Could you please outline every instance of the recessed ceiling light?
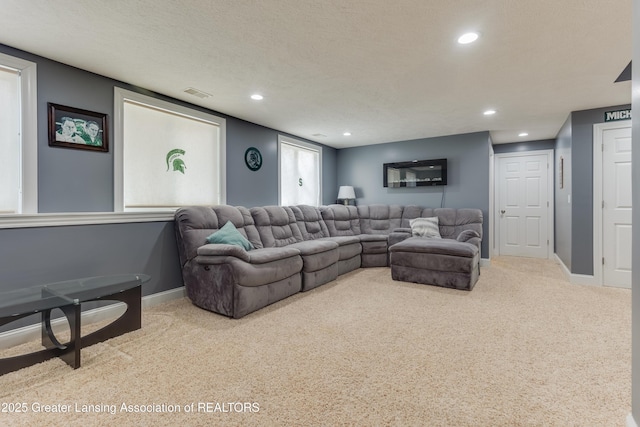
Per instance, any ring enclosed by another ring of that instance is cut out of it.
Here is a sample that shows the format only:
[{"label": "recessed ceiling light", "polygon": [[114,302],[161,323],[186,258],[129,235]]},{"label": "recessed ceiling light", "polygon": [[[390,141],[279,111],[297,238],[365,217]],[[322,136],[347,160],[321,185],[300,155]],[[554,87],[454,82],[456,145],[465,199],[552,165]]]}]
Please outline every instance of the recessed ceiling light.
[{"label": "recessed ceiling light", "polygon": [[524,137],[530,135],[526,132],[522,132],[517,136],[522,137]]},{"label": "recessed ceiling light", "polygon": [[251,99],[256,100],[262,100],[263,98],[263,96],[259,94],[253,94],[252,96],[251,94]]},{"label": "recessed ceiling light", "polygon": [[473,32],[469,32],[460,36],[457,40],[459,44],[468,44],[474,42],[478,39],[479,35],[478,33]]},{"label": "recessed ceiling light", "polygon": [[489,115],[494,115],[496,112],[496,110],[490,109],[485,111],[484,110],[483,114],[488,116]]},{"label": "recessed ceiling light", "polygon": [[346,136],[351,136],[351,133],[349,132],[344,132],[343,135]]}]

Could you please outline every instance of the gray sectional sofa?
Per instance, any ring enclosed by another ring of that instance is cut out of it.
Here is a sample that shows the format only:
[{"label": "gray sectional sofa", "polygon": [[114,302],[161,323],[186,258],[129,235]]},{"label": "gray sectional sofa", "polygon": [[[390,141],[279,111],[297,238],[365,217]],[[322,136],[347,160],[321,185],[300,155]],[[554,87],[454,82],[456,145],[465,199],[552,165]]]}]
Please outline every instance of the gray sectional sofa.
[{"label": "gray sectional sofa", "polygon": [[[417,282],[431,284],[471,290],[479,274],[479,254],[482,235],[482,212],[477,209],[433,209],[414,206],[384,205],[357,206],[333,205],[319,207],[307,206],[270,206],[249,208],[221,205],[217,206],[191,206],[178,209],[175,214],[175,228],[182,272],[187,295],[196,306],[237,319],[298,292],[309,290],[336,279],[340,275],[362,267],[391,267],[401,273],[398,279]],[[412,236],[411,220],[422,217],[438,217],[441,239],[430,239]],[[246,250],[235,244],[207,243],[207,238],[225,226],[229,221],[252,249]],[[395,246],[401,247],[398,252],[392,251]],[[446,279],[453,275],[455,280]]]}]

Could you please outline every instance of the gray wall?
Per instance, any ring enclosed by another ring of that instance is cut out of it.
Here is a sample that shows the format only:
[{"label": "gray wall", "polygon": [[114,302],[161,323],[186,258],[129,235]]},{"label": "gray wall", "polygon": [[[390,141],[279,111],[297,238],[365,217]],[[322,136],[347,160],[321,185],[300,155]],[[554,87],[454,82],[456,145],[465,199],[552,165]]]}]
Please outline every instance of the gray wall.
[{"label": "gray wall", "polygon": [[[47,115],[47,103],[50,102],[107,114],[111,148],[113,143],[113,91],[115,86],[135,91],[221,116],[227,120],[227,203],[233,205],[256,206],[278,204],[277,155],[278,131],[153,93],[139,88],[6,46],[0,44],[0,52],[37,63],[38,93],[38,206],[41,213],[64,212],[113,212],[113,149],[106,153],[61,148],[48,146]],[[88,226],[0,229],[0,291],[29,285],[86,276],[126,272],[150,273],[153,281],[144,287],[145,295],[181,286],[172,222],[154,223],[115,224]],[[317,144],[323,149],[323,203],[335,202],[336,176],[336,149]],[[263,156],[263,167],[257,172],[249,171],[244,162],[245,149],[251,146],[259,148]]]},{"label": "gray wall", "polygon": [[[634,226],[632,230],[632,338],[632,414],[637,426],[640,422],[640,227]],[[640,1],[636,0],[633,3],[633,60],[636,66],[632,67],[632,100],[634,115],[640,110],[640,67],[637,66],[640,62]],[[640,161],[640,136],[640,121],[636,117],[632,122],[632,143],[633,147],[632,156],[632,183],[640,183]],[[640,185],[633,185],[632,190],[633,198],[632,202],[634,207],[640,207]],[[632,224],[640,224],[640,209],[634,208],[632,215]]]},{"label": "gray wall", "polygon": [[[489,156],[491,143],[488,131],[468,134],[396,142],[343,149],[337,152],[337,175],[338,185],[354,185],[358,204],[384,204],[417,205],[427,207],[440,207],[444,195],[444,207],[459,208],[470,207],[482,209],[484,215],[482,257],[489,258],[489,246]],[[446,186],[399,188],[383,188],[383,164],[391,162],[434,159],[448,158],[448,182]],[[333,197],[337,197],[337,188]]]},{"label": "gray wall", "polygon": [[37,63],[38,89],[38,206],[39,212],[76,212],[97,211],[106,212],[113,211],[113,149],[107,153],[49,147],[48,141],[47,103],[50,102],[87,110],[110,114],[108,118],[109,134],[112,142],[113,128],[113,93],[114,81],[79,69],[30,55],[20,55],[13,51],[8,51],[0,46],[0,52],[16,56],[22,56],[26,59]]},{"label": "gray wall", "polygon": [[[17,229],[0,229],[0,291],[84,277],[131,273],[143,273],[151,275],[151,280],[142,287],[144,296],[181,286],[182,281],[174,232],[173,222],[149,222],[143,223],[87,225],[56,227],[42,227]],[[17,327],[28,322],[16,322],[6,326]]]},{"label": "gray wall", "polygon": [[571,272],[576,274],[593,275],[593,125],[597,123],[603,123],[605,111],[630,108],[629,104],[572,112],[571,116],[571,187],[571,213],[572,218],[571,225],[572,229],[571,236]]},{"label": "gray wall", "polygon": [[[247,207],[271,205],[278,205],[278,135],[284,135],[310,143],[311,141],[235,118],[227,117],[227,204]],[[336,149],[318,144],[314,144],[321,148],[323,169],[322,194],[323,204],[334,203],[337,190],[336,181]],[[247,168],[244,161],[245,150],[250,147],[255,147],[259,149],[263,157],[263,166],[257,171],[252,171]]]},{"label": "gray wall", "polygon": [[[572,217],[571,204],[568,197],[572,194],[572,185],[571,172],[572,168],[571,157],[571,144],[572,140],[571,135],[572,130],[571,121],[571,116],[569,116],[559,131],[556,142],[554,168],[555,174],[555,217],[554,221],[555,227],[555,251],[558,256],[570,271],[572,265],[571,261],[572,251],[571,239],[572,231]],[[560,188],[560,159],[563,158],[563,188]]]},{"label": "gray wall", "polygon": [[[234,205],[256,206],[278,204],[277,162],[278,158],[277,147],[278,133],[290,136],[321,147],[323,155],[323,203],[330,203],[336,200],[331,189],[336,188],[336,149],[307,140],[161,95],[124,83],[24,52],[1,44],[0,52],[38,63],[38,207],[40,213],[63,212],[113,212],[113,149],[106,153],[68,149],[48,146],[47,113],[47,103],[50,102],[107,114],[111,147],[113,143],[113,91],[116,86],[224,117],[227,121],[227,203]],[[263,166],[256,172],[249,170],[244,163],[244,152],[251,146],[258,148],[263,156]]]}]

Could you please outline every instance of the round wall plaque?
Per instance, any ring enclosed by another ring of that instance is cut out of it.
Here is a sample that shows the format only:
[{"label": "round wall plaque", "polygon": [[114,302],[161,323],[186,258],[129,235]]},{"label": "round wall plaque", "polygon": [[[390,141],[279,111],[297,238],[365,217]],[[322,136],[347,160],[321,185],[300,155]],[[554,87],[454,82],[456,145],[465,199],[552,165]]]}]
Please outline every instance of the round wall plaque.
[{"label": "round wall plaque", "polygon": [[262,164],[262,157],[260,152],[256,147],[251,147],[246,150],[245,155],[245,162],[247,166],[250,170],[255,171],[259,170]]}]

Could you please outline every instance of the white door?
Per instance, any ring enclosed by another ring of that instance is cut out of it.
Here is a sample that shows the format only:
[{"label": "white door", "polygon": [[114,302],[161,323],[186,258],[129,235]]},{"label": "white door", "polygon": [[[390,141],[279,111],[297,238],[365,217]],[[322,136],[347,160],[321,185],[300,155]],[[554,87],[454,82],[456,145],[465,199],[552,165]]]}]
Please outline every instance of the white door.
[{"label": "white door", "polygon": [[602,210],[603,271],[603,284],[631,288],[631,250],[632,246],[631,231],[632,222],[631,161],[631,127],[608,129],[603,130],[602,165],[602,193],[603,197]]},{"label": "white door", "polygon": [[498,164],[499,171],[498,194],[498,213],[499,249],[500,255],[506,255],[543,258],[549,258],[549,232],[548,165],[548,154],[533,154],[531,155],[500,157]]}]

